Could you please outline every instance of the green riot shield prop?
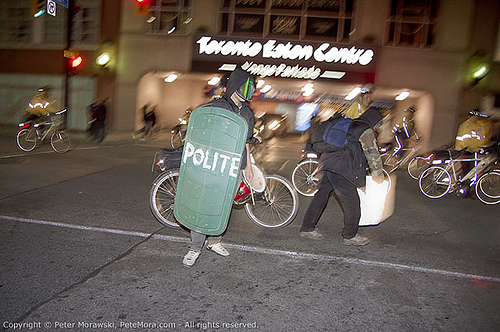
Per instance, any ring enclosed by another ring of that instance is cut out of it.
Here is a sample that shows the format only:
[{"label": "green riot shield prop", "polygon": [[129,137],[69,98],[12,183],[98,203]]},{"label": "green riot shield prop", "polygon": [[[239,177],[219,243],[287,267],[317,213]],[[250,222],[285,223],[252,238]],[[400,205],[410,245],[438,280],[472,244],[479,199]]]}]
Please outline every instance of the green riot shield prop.
[{"label": "green riot shield prop", "polygon": [[195,109],[190,116],[182,157],[176,194],[174,204],[174,214],[178,222],[191,230],[208,235],[219,235],[224,232],[227,226],[233,202],[237,189],[242,158],[248,131],[248,125],[245,119],[234,112],[221,108],[209,106],[202,106]]}]

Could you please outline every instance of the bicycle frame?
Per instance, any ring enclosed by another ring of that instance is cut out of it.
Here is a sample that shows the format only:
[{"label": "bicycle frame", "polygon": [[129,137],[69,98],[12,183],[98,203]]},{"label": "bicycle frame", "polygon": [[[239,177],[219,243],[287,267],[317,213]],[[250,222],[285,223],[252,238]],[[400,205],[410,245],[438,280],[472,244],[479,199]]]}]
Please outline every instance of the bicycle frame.
[{"label": "bicycle frame", "polygon": [[[448,151],[450,159],[444,162],[450,164],[452,171],[453,178],[454,184],[461,183],[471,179],[471,187],[476,183],[482,171],[486,169],[494,158],[490,157],[492,156],[485,155],[485,158],[479,158],[479,152],[474,152],[474,158],[465,158],[453,159],[450,151]],[[455,162],[463,162],[461,161],[470,162],[474,162],[474,167],[466,174],[462,178],[458,177],[455,167]]]},{"label": "bicycle frame", "polygon": [[[46,123],[42,123],[34,124],[32,130],[34,130],[36,132],[36,136],[38,140],[43,141],[47,138],[49,134],[51,134],[57,129],[54,123],[53,122],[49,123],[45,122]],[[50,126],[41,137],[39,132],[38,127],[42,125],[49,125],[50,123]]]}]

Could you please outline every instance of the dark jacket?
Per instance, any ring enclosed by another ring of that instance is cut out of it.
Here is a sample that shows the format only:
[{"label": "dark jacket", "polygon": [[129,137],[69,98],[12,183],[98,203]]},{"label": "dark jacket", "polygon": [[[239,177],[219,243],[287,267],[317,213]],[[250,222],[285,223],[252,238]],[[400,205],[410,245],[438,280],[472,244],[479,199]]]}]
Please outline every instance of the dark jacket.
[{"label": "dark jacket", "polygon": [[[253,113],[248,104],[249,103],[244,102],[240,108],[231,100],[231,95],[243,84],[247,81],[247,78],[252,76],[251,74],[239,68],[232,72],[228,80],[226,92],[222,98],[212,100],[206,105],[227,109],[236,113],[243,117],[246,121],[248,125],[247,143],[251,143],[252,141],[254,125],[255,125],[255,118]],[[246,150],[245,148],[242,160],[242,168],[246,167]]]},{"label": "dark jacket", "polygon": [[357,187],[361,187],[365,186],[365,180],[367,165],[366,156],[361,143],[360,139],[365,133],[373,132],[373,128],[382,118],[379,112],[374,109],[369,109],[358,118],[353,120],[347,132],[347,142],[346,146],[340,149],[330,152],[323,153],[320,158],[323,170],[339,174],[343,176]]}]

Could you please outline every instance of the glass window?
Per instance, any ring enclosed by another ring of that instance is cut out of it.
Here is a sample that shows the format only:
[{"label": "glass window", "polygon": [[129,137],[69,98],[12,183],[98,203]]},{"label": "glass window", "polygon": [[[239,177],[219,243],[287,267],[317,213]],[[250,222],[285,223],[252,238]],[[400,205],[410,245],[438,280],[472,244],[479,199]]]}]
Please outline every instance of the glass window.
[{"label": "glass window", "polygon": [[[65,46],[65,41],[67,14],[67,9],[59,5],[56,8],[56,16],[54,17],[46,13],[36,19],[32,18],[31,5],[31,0],[20,0],[16,1],[0,1],[0,45],[7,46],[45,48],[61,48]],[[99,42],[101,0],[87,0],[85,1],[79,1],[75,6],[75,12],[73,20],[72,43],[72,47],[76,48],[84,46],[96,46]]]},{"label": "glass window", "polygon": [[238,14],[236,14],[235,17],[234,28],[234,32],[249,33],[263,33],[263,23],[264,19],[262,15]]},{"label": "glass window", "polygon": [[437,14],[438,10],[438,0],[392,0],[391,5],[391,10],[390,15],[386,22],[386,30],[385,45],[402,47],[423,48],[432,46],[434,41]]},{"label": "glass window", "polygon": [[[328,40],[336,42],[349,42],[352,27],[354,0],[220,0],[219,19],[219,33],[230,35],[247,34],[262,37],[285,37],[289,39],[303,39]],[[242,25],[249,25],[255,23],[251,29],[242,29]]]},{"label": "glass window", "polygon": [[149,25],[149,33],[156,34],[188,35],[191,30],[191,22],[192,18],[191,9],[192,5],[190,0],[152,0],[149,12],[150,17],[147,21]]}]

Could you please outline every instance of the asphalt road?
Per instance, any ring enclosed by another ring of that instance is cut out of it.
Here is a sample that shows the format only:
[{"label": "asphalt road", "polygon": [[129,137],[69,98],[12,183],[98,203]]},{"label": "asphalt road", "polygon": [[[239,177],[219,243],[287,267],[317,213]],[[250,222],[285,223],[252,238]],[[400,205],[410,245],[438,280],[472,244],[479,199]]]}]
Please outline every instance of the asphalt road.
[{"label": "asphalt road", "polygon": [[[451,196],[436,200],[427,199],[419,192],[417,183],[402,172],[397,173],[395,210],[393,215],[379,226],[363,227],[363,233],[372,239],[372,243],[362,248],[346,247],[341,242],[342,212],[333,197],[318,225],[325,237],[321,242],[298,238],[299,227],[310,198],[300,196],[300,209],[296,220],[286,228],[274,230],[262,228],[252,223],[241,209],[234,208],[224,240],[231,254],[227,259],[205,250],[192,268],[183,268],[182,257],[187,252],[188,234],[183,230],[163,227],[155,220],[148,208],[149,189],[154,177],[150,170],[154,152],[166,143],[164,136],[149,142],[131,142],[129,133],[113,133],[99,146],[84,142],[82,135],[72,133],[73,149],[65,154],[55,154],[45,145],[31,153],[25,153],[16,148],[13,130],[3,128],[0,132],[0,330],[19,331],[113,331],[236,331],[240,330],[285,331],[497,331],[500,324],[500,206],[487,206],[473,198],[465,199]],[[289,179],[303,144],[295,137],[269,142],[257,159],[267,172],[281,174]]]}]

